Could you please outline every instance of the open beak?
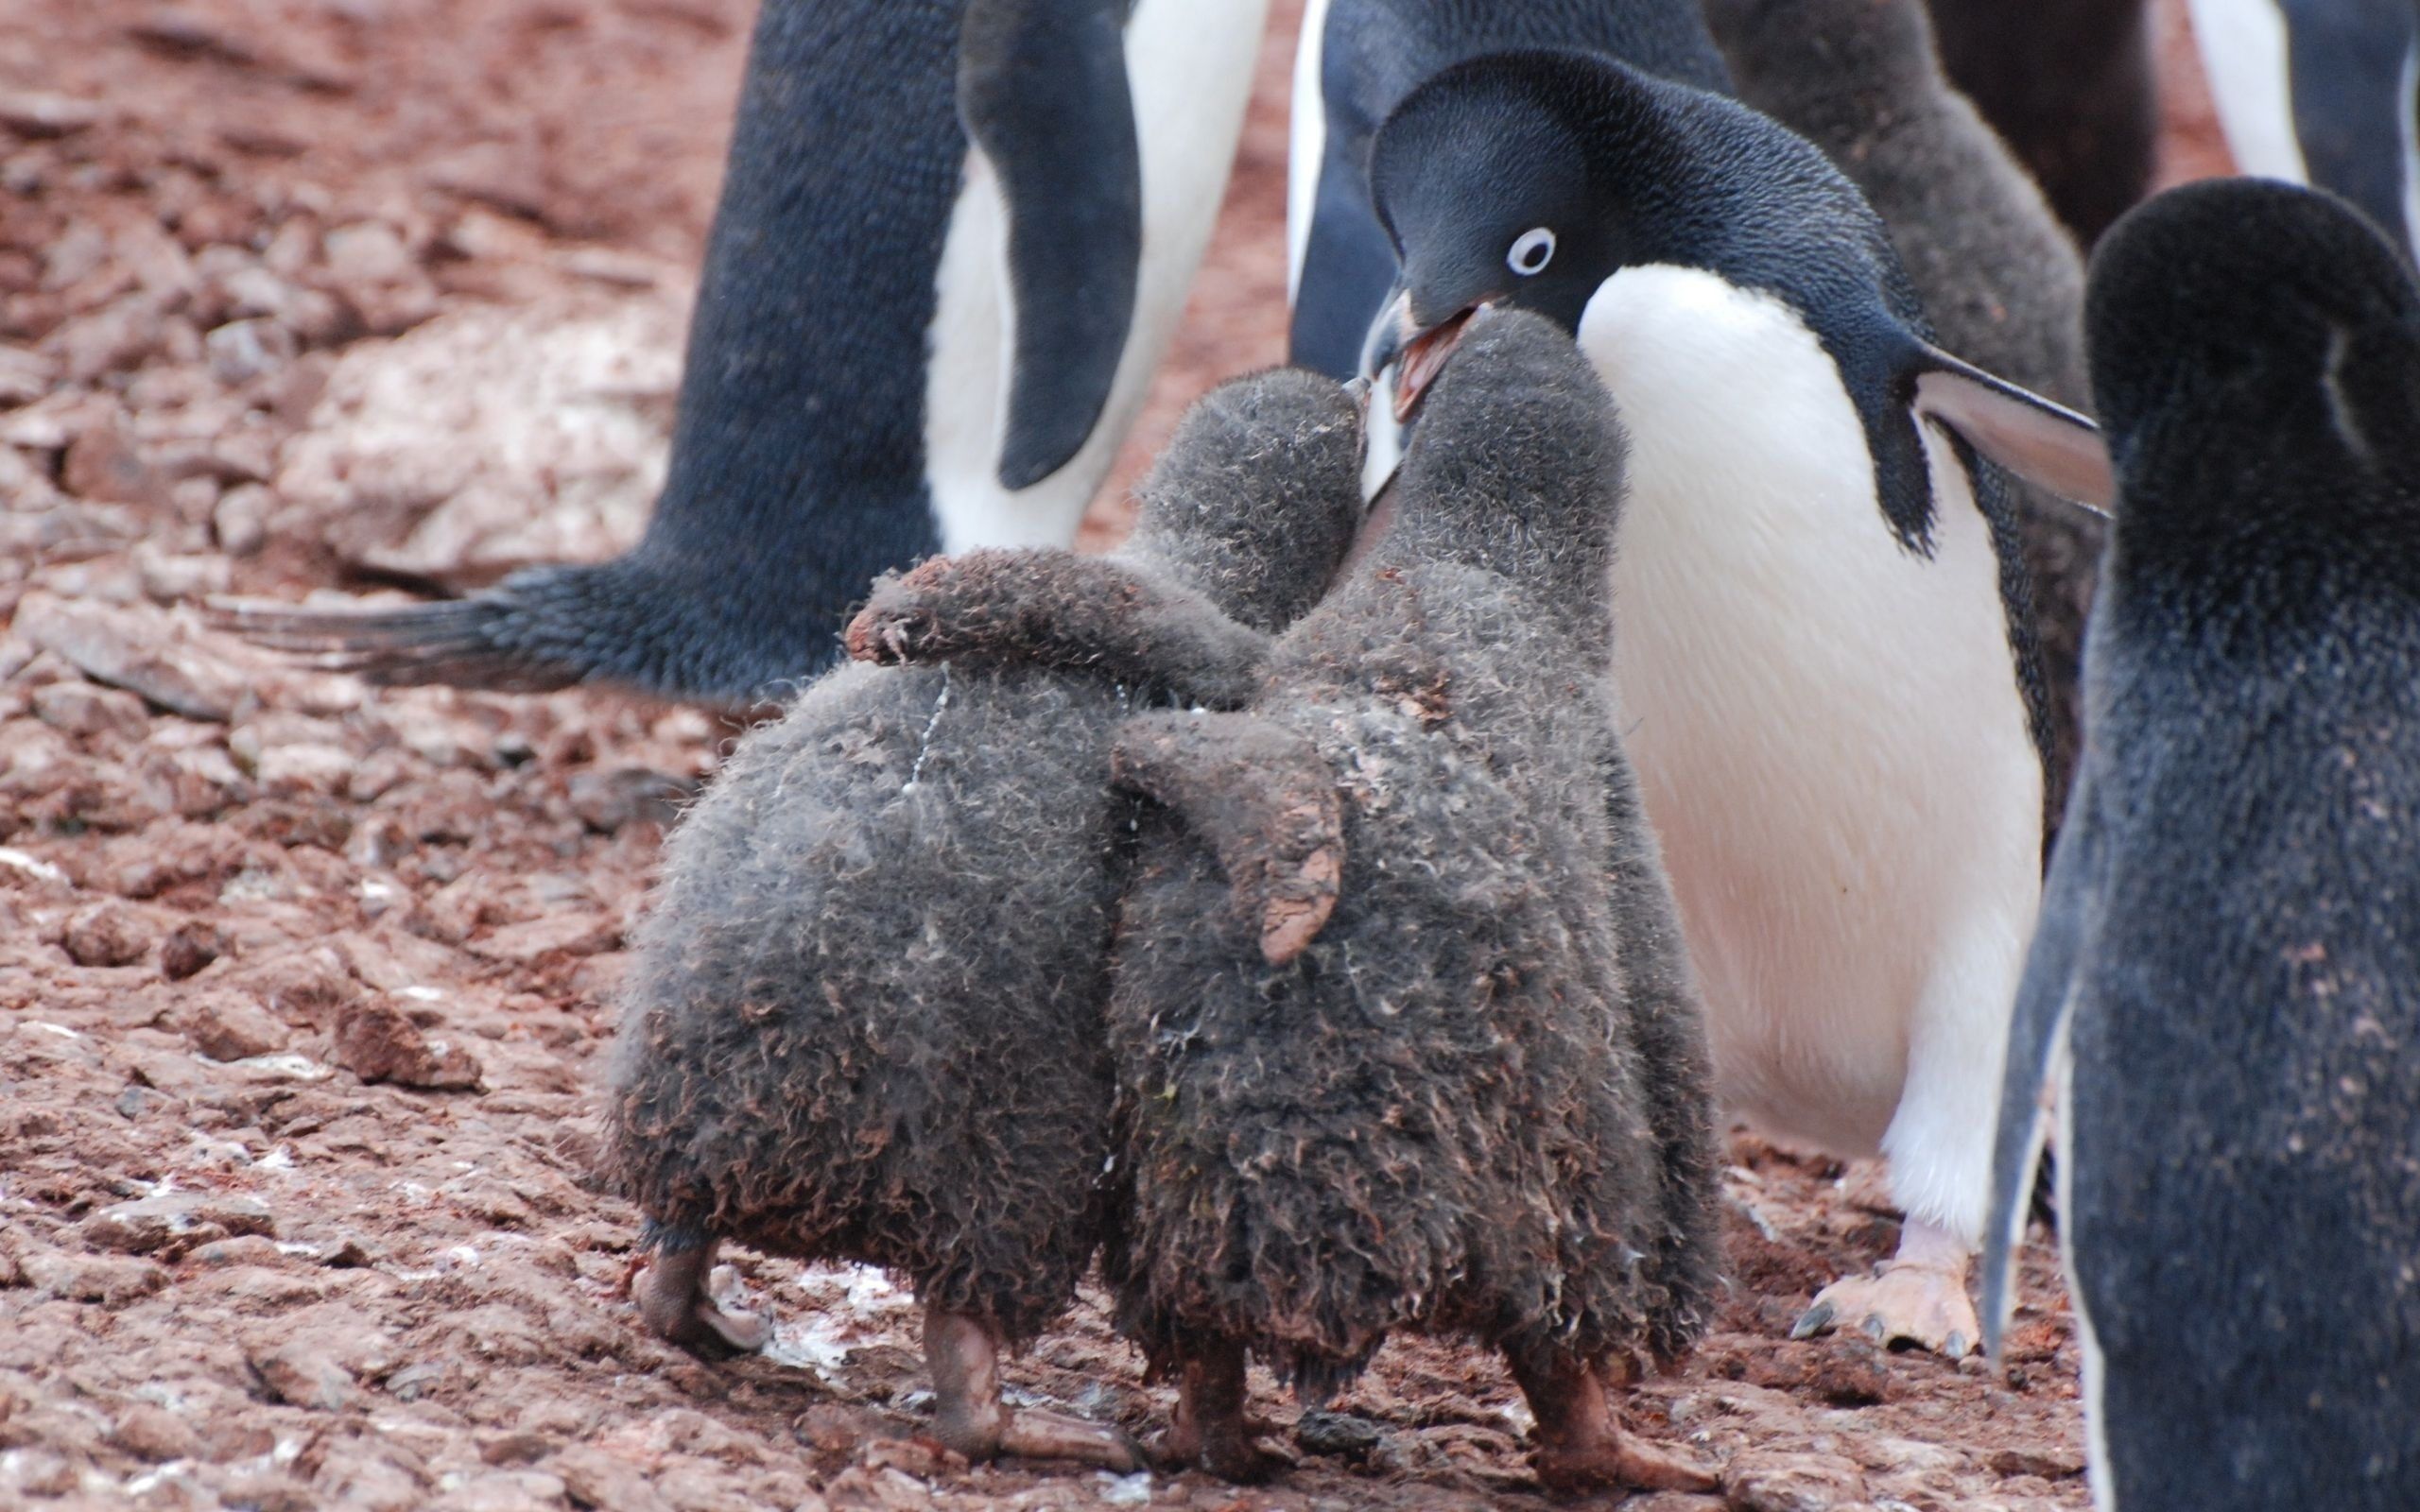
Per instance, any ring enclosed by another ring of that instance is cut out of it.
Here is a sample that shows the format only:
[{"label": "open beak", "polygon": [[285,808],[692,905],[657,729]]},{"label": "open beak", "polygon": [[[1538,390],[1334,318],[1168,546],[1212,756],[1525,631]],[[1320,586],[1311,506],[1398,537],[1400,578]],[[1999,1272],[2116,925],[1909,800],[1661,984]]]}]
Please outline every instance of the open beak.
[{"label": "open beak", "polygon": [[1399,285],[1374,323],[1364,346],[1362,375],[1374,380],[1391,365],[1399,365],[1393,390],[1393,416],[1399,423],[1409,421],[1424,393],[1443,369],[1469,320],[1480,306],[1471,305],[1423,330],[1413,325],[1409,290]]}]

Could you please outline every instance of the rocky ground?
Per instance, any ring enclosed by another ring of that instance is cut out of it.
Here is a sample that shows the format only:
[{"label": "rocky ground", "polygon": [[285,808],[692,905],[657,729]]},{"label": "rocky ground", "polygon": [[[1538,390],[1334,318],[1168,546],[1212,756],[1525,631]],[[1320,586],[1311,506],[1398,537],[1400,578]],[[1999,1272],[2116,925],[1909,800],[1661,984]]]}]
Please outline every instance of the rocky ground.
[{"label": "rocky ground", "polygon": [[[483,1508],[1471,1507],[1545,1504],[1525,1469],[1519,1400],[1492,1360],[1417,1342],[1392,1347],[1333,1420],[1305,1422],[1263,1379],[1260,1407],[1290,1431],[1300,1468],[1250,1495],[1196,1475],[1112,1477],[1019,1464],[967,1468],[921,1436],[925,1392],[907,1298],[877,1276],[737,1256],[742,1283],[783,1323],[766,1356],[704,1366],[646,1335],[624,1295],[634,1219],[594,1183],[594,1094],[625,941],[666,825],[735,732],[700,713],[580,692],[528,698],[373,689],[280,665],[204,627],[207,596],[480,583],[527,561],[606,555],[635,533],[660,473],[687,305],[752,9],[747,0],[0,0],[0,1506]],[[1623,1407],[1633,1427],[1720,1470],[1721,1493],[1634,1500],[1645,1512],[2083,1507],[2072,1328],[2041,1235],[2026,1254],[2028,1305],[2002,1367],[1881,1352],[1858,1340],[1785,1343],[1788,1323],[1822,1281],[1887,1254],[1896,1231],[1871,1177],[1739,1138],[1726,1185],[1733,1289],[1717,1335],[1680,1375],[1646,1383]],[[1288,6],[1227,215],[1177,352],[1120,474],[1130,476],[1191,393],[1279,352]],[[1017,1395],[1148,1431],[1168,1405],[1089,1305],[1011,1370]],[[2187,122],[2178,173],[2208,161],[2207,121]]]}]

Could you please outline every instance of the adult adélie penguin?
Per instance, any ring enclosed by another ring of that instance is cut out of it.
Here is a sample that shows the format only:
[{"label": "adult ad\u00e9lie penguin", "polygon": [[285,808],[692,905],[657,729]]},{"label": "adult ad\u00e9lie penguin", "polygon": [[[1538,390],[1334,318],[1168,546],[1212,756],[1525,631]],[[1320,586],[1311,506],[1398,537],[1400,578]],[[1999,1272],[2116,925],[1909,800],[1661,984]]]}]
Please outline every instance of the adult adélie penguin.
[{"label": "adult ad\u00e9lie penguin", "polygon": [[1368,370],[1396,369],[1389,404],[1410,416],[1472,311],[1497,302],[1541,310],[1572,330],[1612,392],[1633,441],[1632,488],[1611,585],[1619,614],[1615,692],[1703,983],[1720,1091],[1730,1108],[1772,1132],[1850,1157],[1884,1153],[1908,1222],[1893,1263],[1824,1289],[1800,1327],[1842,1326],[1962,1354],[1980,1335],[1964,1276],[1982,1226],[1996,1097],[2011,1004],[2039,897],[2048,749],[2022,558],[1999,473],[1977,454],[2005,458],[2071,497],[2106,498],[2106,458],[2089,423],[1940,352],[1879,220],[1816,147],[1735,102],[1588,54],[1530,51],[1470,60],[1420,86],[1385,123],[1374,144],[1374,197],[1405,267],[1398,291],[1371,331]]},{"label": "adult ad\u00e9lie penguin", "polygon": [[2290,1506],[2383,1512],[2420,1504],[2420,291],[2385,237],[2334,197],[2273,182],[2221,180],[2173,190],[2123,218],[2096,251],[2086,301],[2093,389],[2115,455],[2120,500],[2084,657],[2089,741],[2049,876],[2015,1018],[2001,1111],[1984,1313],[1996,1334],[2008,1318],[2008,1254],[2029,1206],[2045,1081],[2058,1085],[2060,1233],[2082,1353],[2090,1476],[2100,1507],[2238,1512]]},{"label": "adult ad\u00e9lie penguin", "polygon": [[1288,361],[1342,380],[1356,372],[1363,338],[1398,272],[1395,254],[1372,200],[1368,173],[1372,139],[1391,111],[1422,81],[1452,64],[1488,53],[1519,48],[1565,47],[1599,52],[1661,77],[1725,92],[1730,85],[1723,61],[1695,0],[1309,0],[1305,9],[1295,66],[1288,176],[1289,296],[1293,309]]},{"label": "adult ad\u00e9lie penguin", "polygon": [[668,696],[742,703],[814,677],[838,655],[838,631],[877,574],[945,550],[1068,541],[1146,394],[1211,231],[1246,105],[1267,0],[766,0],[759,16],[689,342],[667,479],[641,542],[604,564],[529,569],[472,598],[379,613],[240,612],[235,627],[382,681],[543,689],[594,680]]},{"label": "adult ad\u00e9lie penguin", "polygon": [[2190,0],[2193,31],[2223,133],[2240,172],[2329,190],[2349,200],[2402,244],[2408,260],[2420,253],[2420,7],[2408,0]]}]

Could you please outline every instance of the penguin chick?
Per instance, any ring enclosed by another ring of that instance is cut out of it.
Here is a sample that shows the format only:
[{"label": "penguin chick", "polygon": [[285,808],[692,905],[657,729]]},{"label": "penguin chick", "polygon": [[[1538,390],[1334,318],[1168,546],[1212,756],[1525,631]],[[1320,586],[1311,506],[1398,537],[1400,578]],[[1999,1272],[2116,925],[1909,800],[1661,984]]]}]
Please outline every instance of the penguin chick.
[{"label": "penguin chick", "polygon": [[2119,502],[2085,658],[2089,743],[2027,967],[2001,1102],[1985,1315],[2000,1331],[2012,1297],[2008,1266],[2040,1145],[2038,1094],[2047,1076],[2059,1081],[2059,1220],[2082,1349],[2093,1488],[2100,1507],[2240,1512],[2299,1504],[2367,1512],[2419,1506],[2420,1257],[2420,922],[2412,883],[2420,837],[2420,293],[2390,243],[2342,200],[2270,181],[2196,183],[2149,202],[2115,226],[2095,254],[2086,303],[2094,391],[2117,457]]},{"label": "penguin chick", "polygon": [[[1714,1160],[1707,1064],[1693,987],[1651,835],[1645,835],[1604,683],[1613,629],[1601,589],[1619,497],[1623,447],[1602,390],[1565,335],[1532,316],[1478,317],[1416,436],[1390,524],[1323,602],[1280,640],[1248,713],[1142,715],[1117,741],[1117,781],[1167,806],[1147,810],[1116,942],[1109,1033],[1117,1069],[1121,1217],[1109,1251],[1121,1327],[1181,1382],[1167,1454],[1238,1480],[1269,1470],[1242,1418],[1245,1351],[1260,1352],[1312,1400],[1350,1380],[1396,1329],[1464,1334],[1503,1350],[1536,1414],[1538,1471],[1551,1485],[1710,1486],[1710,1476],[1619,1436],[1603,1392],[1634,1353],[1670,1358],[1695,1342],[1712,1310]],[[1315,744],[1344,798],[1344,875],[1334,915],[1298,959],[1273,968],[1223,906],[1221,795],[1267,783],[1261,747],[1273,730]],[[1024,629],[1033,654],[1080,663],[1101,637],[1094,611],[1038,576]]]},{"label": "penguin chick", "polygon": [[2105,499],[2108,462],[2089,423],[1942,352],[1875,212],[1814,146],[1736,102],[1584,53],[1499,54],[1449,68],[1416,90],[1379,130],[1370,178],[1405,271],[1364,359],[1373,376],[1394,369],[1394,413],[1407,417],[1475,311],[1498,304],[1539,311],[1572,331],[1614,397],[1630,438],[1629,491],[1610,588],[1624,618],[1614,668],[1629,749],[1686,927],[1724,1101],[1768,1131],[1850,1157],[1885,1153],[1909,1226],[1888,1271],[1827,1287],[1808,1315],[1962,1354],[1980,1334],[1964,1280],[1988,1197],[1991,1098],[2041,882],[2048,731],[2022,553],[1995,457],[2078,498]]},{"label": "penguin chick", "polygon": [[[1202,922],[1216,877],[1193,816],[1146,832],[1121,919],[1111,1014],[1128,1208],[1111,1253],[1122,1327],[1178,1374],[1183,1398],[1168,1448],[1240,1479],[1264,1469],[1240,1419],[1244,1351],[1261,1351],[1314,1400],[1352,1379],[1392,1330],[1463,1334],[1503,1351],[1537,1417],[1537,1469],[1548,1486],[1707,1486],[1710,1477],[1619,1435],[1604,1390],[1632,1352],[1669,1358],[1693,1343],[1708,1320],[1713,1267],[1710,1092],[1694,994],[1655,1001],[1650,1027],[1623,993],[1623,903],[1669,931],[1661,873],[1627,879],[1645,898],[1616,899],[1608,805],[1633,796],[1603,681],[1613,633],[1601,589],[1621,486],[1622,444],[1601,387],[1564,335],[1532,317],[1478,321],[1414,442],[1391,524],[1352,576],[1280,642],[1249,718],[1309,737],[1336,773],[1345,805],[1343,893],[1324,931],[1290,967],[1266,968],[1234,924]],[[1138,718],[1117,744],[1121,781],[1161,799],[1220,761],[1231,740],[1215,717]]]},{"label": "penguin chick", "polygon": [[440,683],[525,691],[602,682],[658,696],[749,706],[811,679],[838,656],[836,634],[876,576],[944,550],[1069,541],[1142,404],[1207,244],[1247,103],[1267,0],[763,0],[689,337],[666,481],[640,543],[610,562],[529,568],[472,597],[388,611],[235,609],[222,623],[258,642],[384,684]]},{"label": "penguin chick", "polygon": [[[1943,346],[1981,369],[2074,409],[2087,405],[2082,329],[2083,261],[2042,192],[1941,68],[1924,0],[1706,0],[1705,15],[1730,63],[1737,97],[1816,143],[1879,214]],[[2103,533],[2101,518],[2050,492],[2020,483],[2014,490],[2050,710],[2054,811],[2079,749],[2077,667]]]},{"label": "penguin chick", "polygon": [[2019,7],[2003,0],[1929,0],[1942,58],[1950,77],[2023,161],[2081,244],[2087,247],[2149,190],[2156,163],[2161,124],[2151,18],[2146,0],[2042,0]]},{"label": "penguin chick", "polygon": [[[997,1353],[1032,1336],[1063,1310],[1097,1246],[1112,1092],[1100,1024],[1122,832],[1132,807],[1108,787],[1110,741],[1121,717],[1165,695],[1189,703],[1235,685],[1193,686],[1183,669],[1266,652],[1270,635],[1318,598],[1358,524],[1359,418],[1354,401],[1329,381],[1284,370],[1225,386],[1194,407],[1145,490],[1135,537],[1102,571],[1184,613],[1209,640],[1127,681],[1026,666],[880,667],[852,662],[813,684],[779,722],[752,730],[666,845],[664,884],[638,936],[606,1107],[611,1166],[648,1219],[648,1263],[633,1286],[648,1324],[674,1341],[703,1349],[762,1342],[762,1321],[720,1313],[703,1290],[716,1243],[725,1237],[786,1255],[878,1263],[912,1281],[922,1304],[941,1439],[964,1454],[1056,1454],[1132,1469],[1130,1450],[1114,1431],[1001,1406]],[[1280,949],[1315,927],[1322,900],[1305,884],[1278,901]],[[1270,801],[1333,786],[1307,747],[1293,788],[1272,781]],[[1320,864],[1318,834],[1278,888]]]}]

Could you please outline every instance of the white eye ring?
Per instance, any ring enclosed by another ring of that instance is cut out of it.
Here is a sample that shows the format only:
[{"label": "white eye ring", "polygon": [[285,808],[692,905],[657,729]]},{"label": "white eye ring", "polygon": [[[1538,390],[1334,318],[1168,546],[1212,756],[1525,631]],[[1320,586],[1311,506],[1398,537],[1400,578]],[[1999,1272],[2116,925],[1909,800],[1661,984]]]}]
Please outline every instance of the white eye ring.
[{"label": "white eye ring", "polygon": [[1507,254],[1507,262],[1512,270],[1521,276],[1533,276],[1543,271],[1552,259],[1557,246],[1556,234],[1550,228],[1539,227],[1526,232],[1514,241]]}]

